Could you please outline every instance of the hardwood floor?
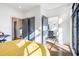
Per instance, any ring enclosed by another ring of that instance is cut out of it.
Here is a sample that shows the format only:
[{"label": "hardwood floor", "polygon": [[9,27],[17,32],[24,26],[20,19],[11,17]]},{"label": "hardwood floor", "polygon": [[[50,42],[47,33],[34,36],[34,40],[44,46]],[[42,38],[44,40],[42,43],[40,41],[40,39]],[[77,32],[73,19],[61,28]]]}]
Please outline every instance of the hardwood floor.
[{"label": "hardwood floor", "polygon": [[72,56],[72,53],[69,46],[67,45],[62,45],[56,42],[56,43],[51,40],[47,40],[46,45],[49,51],[50,51],[50,55],[53,56]]}]

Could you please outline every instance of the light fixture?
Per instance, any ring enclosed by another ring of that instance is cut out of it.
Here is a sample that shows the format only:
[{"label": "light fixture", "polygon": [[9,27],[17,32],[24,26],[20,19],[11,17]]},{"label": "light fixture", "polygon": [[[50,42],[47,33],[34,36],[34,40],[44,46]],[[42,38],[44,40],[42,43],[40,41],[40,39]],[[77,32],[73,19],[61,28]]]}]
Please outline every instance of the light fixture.
[{"label": "light fixture", "polygon": [[19,8],[22,8],[20,5]]}]

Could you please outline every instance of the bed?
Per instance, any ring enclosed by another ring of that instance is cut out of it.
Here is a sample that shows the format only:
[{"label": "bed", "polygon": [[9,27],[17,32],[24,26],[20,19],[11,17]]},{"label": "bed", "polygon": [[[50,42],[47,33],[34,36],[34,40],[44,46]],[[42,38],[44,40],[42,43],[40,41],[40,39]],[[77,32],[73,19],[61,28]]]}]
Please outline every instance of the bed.
[{"label": "bed", "polygon": [[21,39],[23,40],[16,40],[8,42],[2,43],[0,43],[0,56],[49,56],[50,54],[46,46],[36,42],[32,41],[25,40]]}]

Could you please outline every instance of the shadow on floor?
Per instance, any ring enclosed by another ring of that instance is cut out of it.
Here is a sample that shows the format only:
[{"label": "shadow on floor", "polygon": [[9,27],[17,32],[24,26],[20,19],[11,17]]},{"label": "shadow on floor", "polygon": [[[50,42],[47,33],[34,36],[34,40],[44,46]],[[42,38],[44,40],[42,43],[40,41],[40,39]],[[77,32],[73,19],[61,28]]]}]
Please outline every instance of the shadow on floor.
[{"label": "shadow on floor", "polygon": [[[58,55],[63,56],[72,56],[72,54],[70,48],[65,49],[65,47],[62,47],[58,45],[47,41],[46,43],[47,47],[50,52],[50,55],[53,56],[60,56]],[[67,47],[69,47],[68,45]],[[69,49],[69,50],[68,51],[68,49]]]}]

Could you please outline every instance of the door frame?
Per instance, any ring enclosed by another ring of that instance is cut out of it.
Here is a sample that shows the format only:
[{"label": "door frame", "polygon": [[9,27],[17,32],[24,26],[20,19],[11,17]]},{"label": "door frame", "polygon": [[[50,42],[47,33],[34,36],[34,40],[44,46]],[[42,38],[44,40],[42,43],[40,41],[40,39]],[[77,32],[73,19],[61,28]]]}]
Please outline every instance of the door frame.
[{"label": "door frame", "polygon": [[[17,20],[16,19],[18,19],[18,20],[22,18],[18,18],[18,17],[11,17],[11,23],[12,23],[12,27],[11,30],[12,30],[12,40],[16,40],[14,39],[14,23],[16,21],[17,22]],[[17,33],[16,33],[17,34]],[[17,35],[16,36],[17,36]],[[17,37],[18,38],[18,37]]]},{"label": "door frame", "polygon": [[44,44],[43,33],[43,22],[44,18],[47,18],[47,22],[48,20],[49,19],[47,17],[43,15],[42,18],[42,42],[41,40],[42,44]]}]

